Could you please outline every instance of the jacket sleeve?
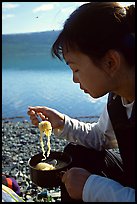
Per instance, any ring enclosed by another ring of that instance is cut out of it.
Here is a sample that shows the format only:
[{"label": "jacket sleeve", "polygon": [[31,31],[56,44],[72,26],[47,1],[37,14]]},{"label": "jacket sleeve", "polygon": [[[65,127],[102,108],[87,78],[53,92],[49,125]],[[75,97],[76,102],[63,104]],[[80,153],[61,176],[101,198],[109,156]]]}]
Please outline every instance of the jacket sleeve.
[{"label": "jacket sleeve", "polygon": [[115,135],[109,118],[107,110],[107,108],[106,106],[103,112],[98,121],[98,122],[91,123],[87,123],[81,122],[75,119],[73,119],[65,115],[65,123],[64,128],[62,131],[56,130],[54,132],[58,137],[63,138],[71,142],[78,143],[76,144],[83,145],[89,148],[91,147],[99,151],[103,149],[114,148],[118,148],[117,143]]},{"label": "jacket sleeve", "polygon": [[129,187],[125,187],[123,186],[119,183],[111,179],[104,177],[96,175],[92,175],[90,176],[89,176],[84,186],[83,191],[82,197],[84,202],[135,202],[135,189]]}]

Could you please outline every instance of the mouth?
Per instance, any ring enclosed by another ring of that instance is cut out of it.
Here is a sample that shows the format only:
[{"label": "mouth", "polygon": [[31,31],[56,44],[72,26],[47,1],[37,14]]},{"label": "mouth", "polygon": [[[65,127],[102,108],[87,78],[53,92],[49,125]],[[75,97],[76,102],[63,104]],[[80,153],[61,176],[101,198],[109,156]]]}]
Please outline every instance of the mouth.
[{"label": "mouth", "polygon": [[84,91],[86,93],[88,93],[88,91],[80,86],[80,89]]},{"label": "mouth", "polygon": [[85,93],[90,93],[86,90],[84,90]]}]

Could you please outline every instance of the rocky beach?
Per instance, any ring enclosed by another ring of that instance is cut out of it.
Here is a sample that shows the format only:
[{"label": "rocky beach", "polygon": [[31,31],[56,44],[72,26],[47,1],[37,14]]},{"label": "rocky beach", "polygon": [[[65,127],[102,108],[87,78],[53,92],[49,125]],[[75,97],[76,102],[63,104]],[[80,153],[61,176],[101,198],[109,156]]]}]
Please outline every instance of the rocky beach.
[{"label": "rocky beach", "polygon": [[[32,156],[41,152],[41,149],[39,139],[40,133],[38,127],[36,127],[26,120],[15,122],[11,120],[3,120],[2,123],[2,173],[14,178],[15,178],[18,183],[20,187],[21,192],[21,196],[25,201],[26,202],[60,202],[60,188],[46,189],[44,189],[35,185],[30,179],[30,175],[29,170],[28,161]],[[64,148],[68,142],[65,140],[63,140],[56,138],[53,133],[51,136],[51,151],[63,151]],[[46,137],[43,137],[43,141],[45,145],[46,143]]]}]

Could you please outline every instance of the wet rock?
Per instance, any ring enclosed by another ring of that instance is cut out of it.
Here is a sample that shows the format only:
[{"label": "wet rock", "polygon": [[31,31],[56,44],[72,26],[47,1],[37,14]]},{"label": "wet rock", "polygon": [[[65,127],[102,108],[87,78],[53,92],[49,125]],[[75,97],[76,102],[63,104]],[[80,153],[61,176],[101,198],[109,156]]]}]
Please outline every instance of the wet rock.
[{"label": "wet rock", "polygon": [[36,130],[31,128],[31,132],[32,134],[36,134],[38,132]]}]

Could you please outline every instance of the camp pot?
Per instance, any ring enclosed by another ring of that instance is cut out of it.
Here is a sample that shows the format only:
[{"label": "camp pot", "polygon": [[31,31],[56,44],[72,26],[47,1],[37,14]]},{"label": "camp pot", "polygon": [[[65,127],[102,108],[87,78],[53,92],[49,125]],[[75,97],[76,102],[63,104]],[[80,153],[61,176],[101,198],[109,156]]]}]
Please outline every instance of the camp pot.
[{"label": "camp pot", "polygon": [[56,161],[57,159],[57,165],[56,163],[55,169],[51,170],[38,170],[34,167],[40,162],[42,162],[43,157],[43,153],[40,153],[35,155],[30,158],[28,162],[30,173],[30,177],[32,182],[38,186],[47,188],[52,187],[56,187],[61,185],[61,176],[60,176],[62,171],[65,171],[70,168],[69,167],[72,161],[72,160],[71,156],[64,152],[59,152],[51,151],[49,156],[46,160],[45,162],[47,162],[55,159]]}]

